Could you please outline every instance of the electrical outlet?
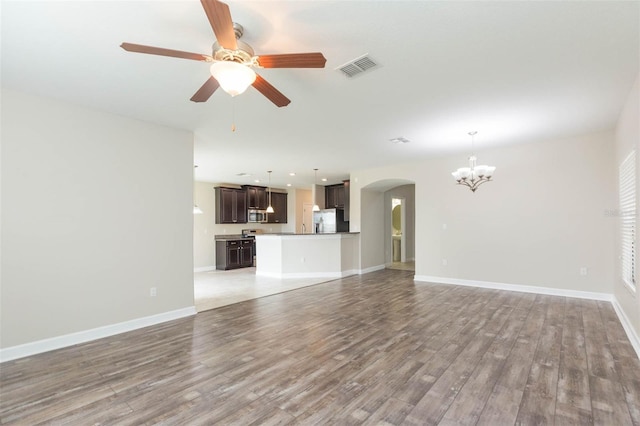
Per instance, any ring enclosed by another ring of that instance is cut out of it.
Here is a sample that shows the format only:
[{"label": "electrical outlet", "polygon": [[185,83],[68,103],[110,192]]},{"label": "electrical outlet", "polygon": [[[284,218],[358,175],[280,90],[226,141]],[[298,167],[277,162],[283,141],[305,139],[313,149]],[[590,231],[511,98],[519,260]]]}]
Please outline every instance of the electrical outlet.
[{"label": "electrical outlet", "polygon": [[156,297],[157,295],[157,288],[155,287],[151,287],[150,290],[150,296],[152,297]]},{"label": "electrical outlet", "polygon": [[588,275],[588,271],[587,267],[581,267],[580,270],[580,275],[584,276]]},{"label": "electrical outlet", "polygon": [[443,266],[447,266],[448,265],[448,261],[446,259],[442,259],[442,264]]},{"label": "electrical outlet", "polygon": [[305,257],[301,257],[301,263],[304,263],[305,261]]},{"label": "electrical outlet", "polygon": [[447,224],[443,224],[442,226],[442,230],[445,231],[446,231],[448,227],[447,228]]}]

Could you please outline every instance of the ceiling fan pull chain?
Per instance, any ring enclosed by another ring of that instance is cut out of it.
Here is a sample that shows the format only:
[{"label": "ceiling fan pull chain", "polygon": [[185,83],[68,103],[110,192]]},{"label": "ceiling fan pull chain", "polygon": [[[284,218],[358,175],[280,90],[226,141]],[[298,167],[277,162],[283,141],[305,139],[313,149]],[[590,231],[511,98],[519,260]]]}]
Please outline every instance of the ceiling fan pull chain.
[{"label": "ceiling fan pull chain", "polygon": [[232,97],[232,118],[231,131],[234,132],[235,132],[236,128],[235,121],[235,97]]}]

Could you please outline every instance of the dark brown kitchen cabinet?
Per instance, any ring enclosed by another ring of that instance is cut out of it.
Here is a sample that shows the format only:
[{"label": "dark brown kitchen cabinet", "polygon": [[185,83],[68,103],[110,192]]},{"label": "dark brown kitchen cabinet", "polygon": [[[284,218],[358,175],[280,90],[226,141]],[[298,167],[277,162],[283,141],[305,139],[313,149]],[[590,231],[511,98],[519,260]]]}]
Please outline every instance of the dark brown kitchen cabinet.
[{"label": "dark brown kitchen cabinet", "polygon": [[215,221],[217,224],[232,223],[247,223],[247,207],[246,192],[241,189],[217,187],[215,189],[216,208],[215,215]]},{"label": "dark brown kitchen cabinet", "polygon": [[227,270],[253,266],[253,259],[254,255],[253,250],[253,240],[216,240],[216,269],[221,270]]},{"label": "dark brown kitchen cabinet", "polygon": [[274,213],[267,214],[268,223],[287,223],[287,193],[273,192],[271,194],[271,204],[274,209]]},{"label": "dark brown kitchen cabinet", "polygon": [[253,186],[244,186],[247,196],[247,208],[252,209],[265,210],[268,206],[268,199],[267,190],[265,187]]},{"label": "dark brown kitchen cabinet", "polygon": [[344,184],[339,184],[335,185],[329,185],[325,187],[325,208],[344,208],[345,198],[345,189]]}]

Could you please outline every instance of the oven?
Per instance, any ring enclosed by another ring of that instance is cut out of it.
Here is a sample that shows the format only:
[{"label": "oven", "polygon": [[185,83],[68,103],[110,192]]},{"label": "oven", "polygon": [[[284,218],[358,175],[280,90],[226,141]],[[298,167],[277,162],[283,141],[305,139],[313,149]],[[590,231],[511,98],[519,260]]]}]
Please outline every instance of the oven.
[{"label": "oven", "polygon": [[255,268],[256,264],[256,246],[255,235],[262,234],[265,232],[261,229],[243,229],[242,232],[242,237],[246,239],[250,239],[253,240],[253,265]]},{"label": "oven", "polygon": [[248,212],[247,221],[250,223],[266,223],[267,221],[267,215],[266,210],[253,209],[249,209]]}]

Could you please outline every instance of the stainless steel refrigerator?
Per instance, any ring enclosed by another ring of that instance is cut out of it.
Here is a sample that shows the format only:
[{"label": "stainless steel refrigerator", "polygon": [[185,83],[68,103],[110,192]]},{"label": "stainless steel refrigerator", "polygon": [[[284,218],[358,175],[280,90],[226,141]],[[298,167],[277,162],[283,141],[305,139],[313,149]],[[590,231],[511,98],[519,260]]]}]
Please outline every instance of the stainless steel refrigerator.
[{"label": "stainless steel refrigerator", "polygon": [[332,208],[334,209],[324,209],[314,213],[314,229],[316,233],[326,233],[349,232],[349,222],[344,221],[344,210]]}]

